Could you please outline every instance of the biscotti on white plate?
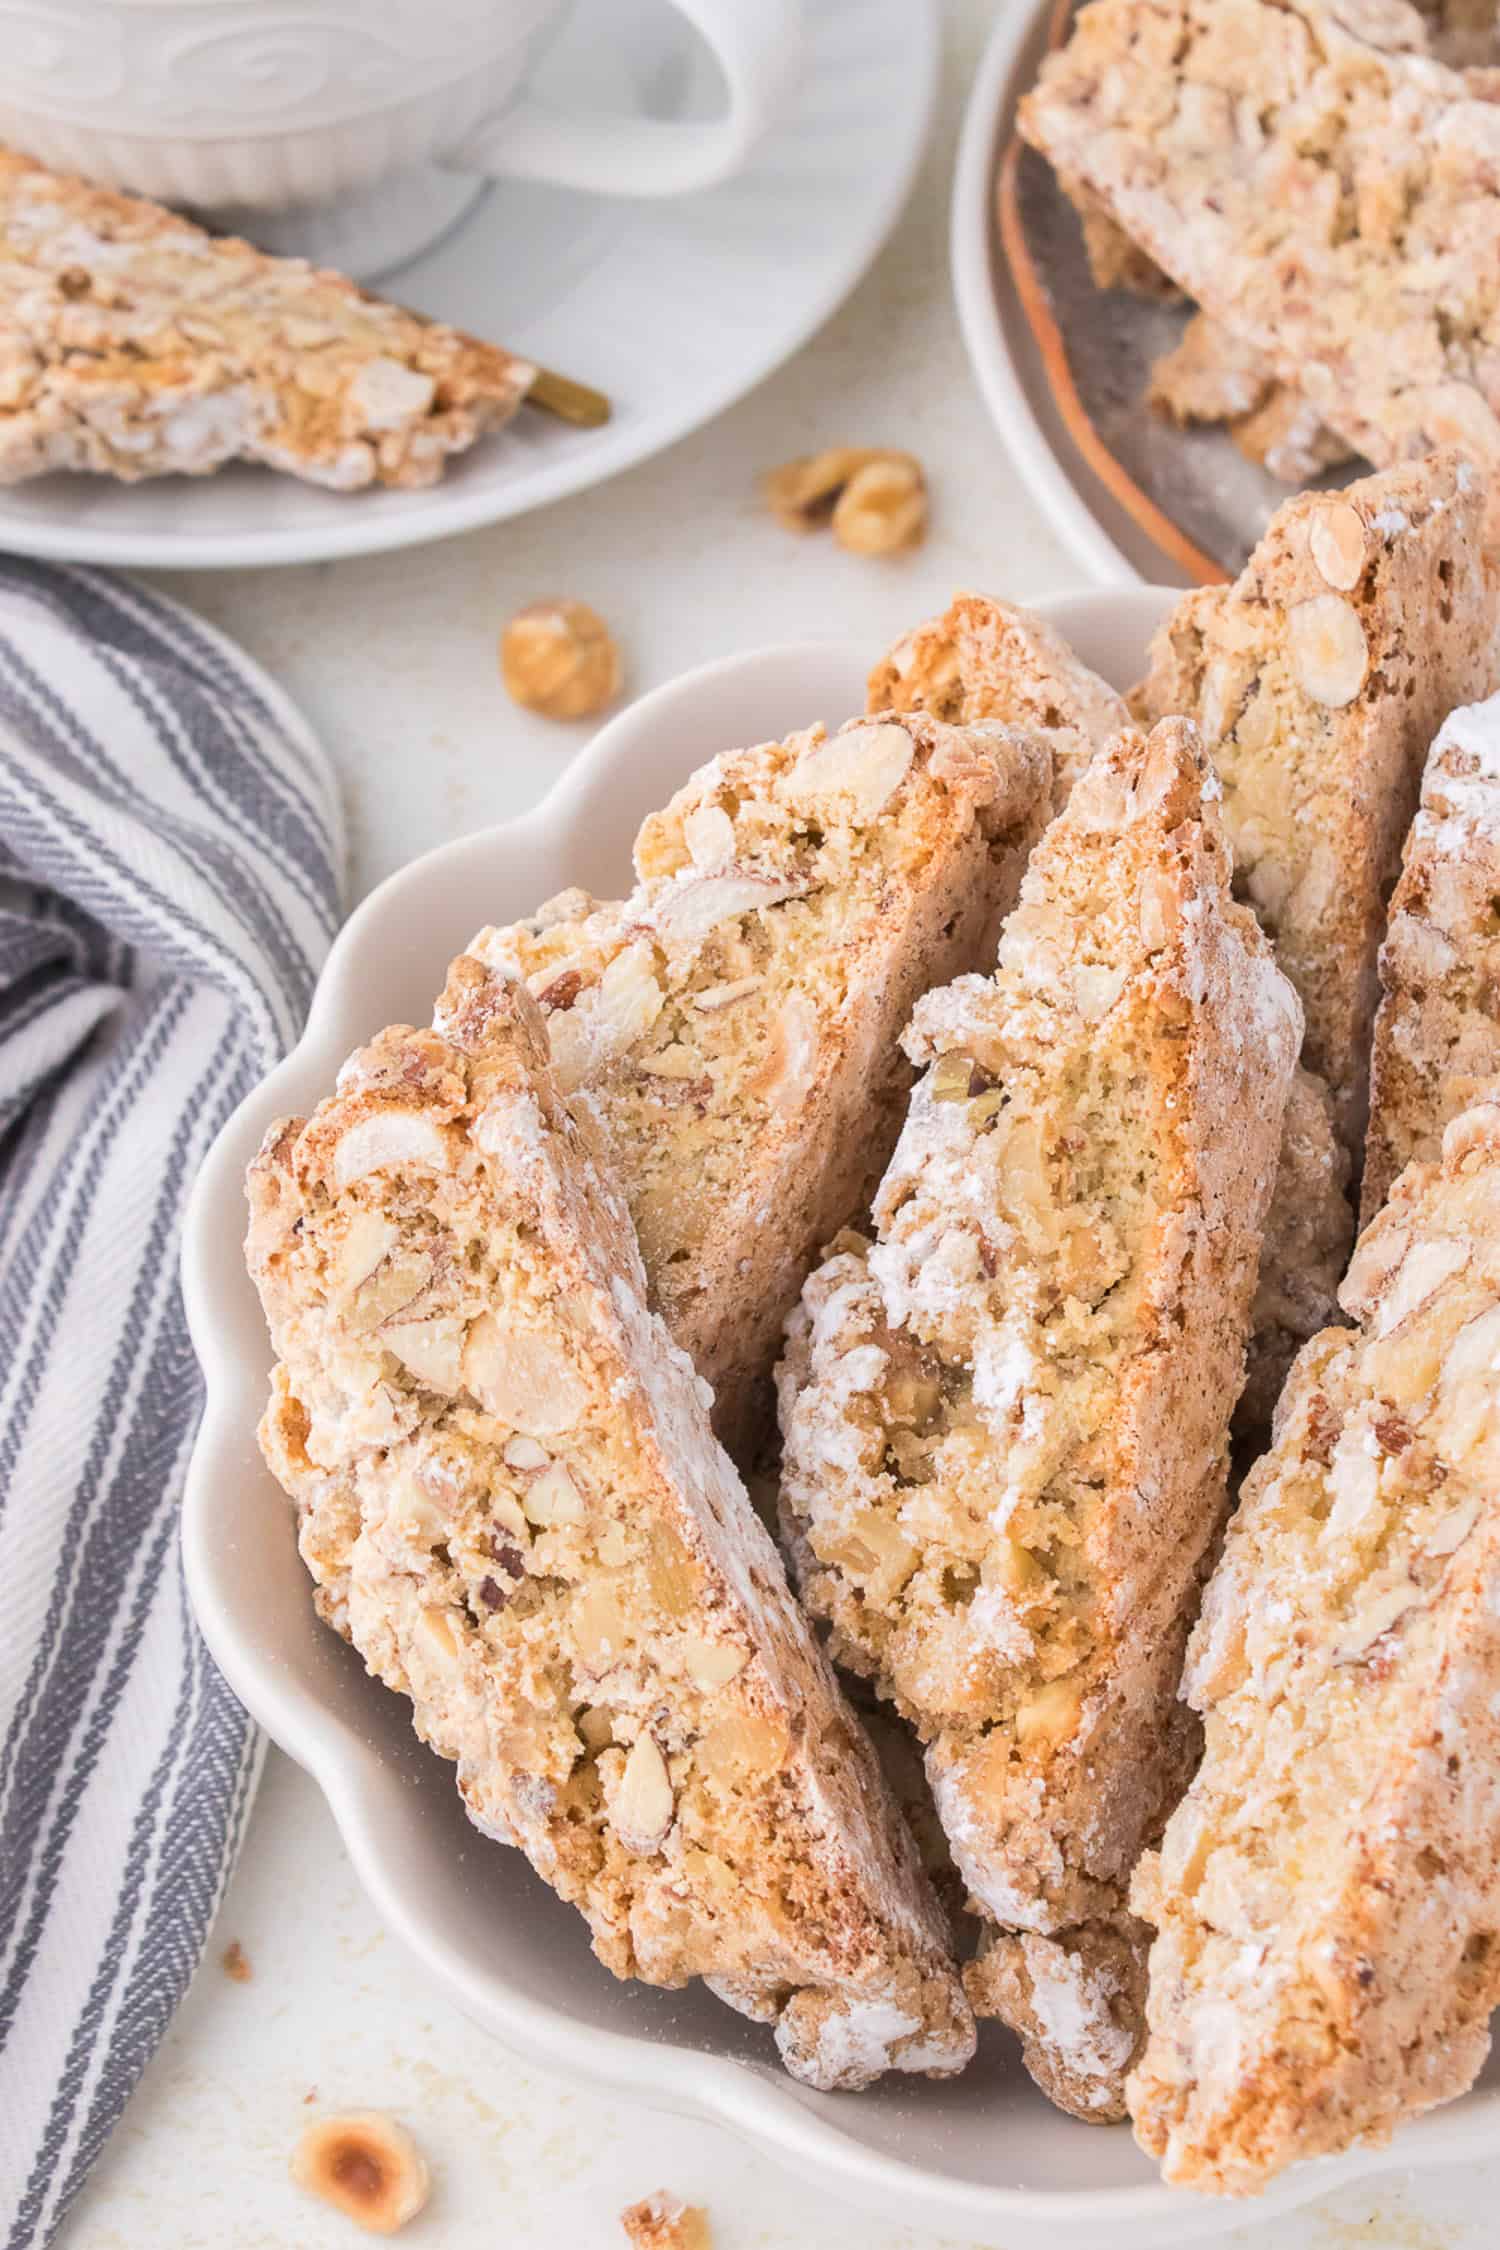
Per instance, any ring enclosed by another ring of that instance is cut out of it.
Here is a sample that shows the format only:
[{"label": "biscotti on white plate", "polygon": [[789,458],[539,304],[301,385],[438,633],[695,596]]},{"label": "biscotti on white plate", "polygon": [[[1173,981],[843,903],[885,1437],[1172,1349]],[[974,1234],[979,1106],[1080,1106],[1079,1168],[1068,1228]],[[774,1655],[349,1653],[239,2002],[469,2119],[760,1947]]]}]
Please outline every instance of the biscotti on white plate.
[{"label": "biscotti on white plate", "polygon": [[1184,1690],[1207,1723],[1203,1765],[1134,1886],[1134,1904],[1159,1930],[1150,1955],[1149,2045],[1128,2089],[1138,2138],[1171,2180],[1217,2193],[1252,2194],[1292,2161],[1387,2138],[1396,2123],[1468,2088],[1489,2052],[1489,2016],[1500,1995],[1500,1105],[1492,1099],[1449,1125],[1439,1164],[1409,1166],[1358,1247],[1341,1299],[1356,1328],[1326,1331],[1300,1354],[1279,1413],[1274,1447],[1248,1479],[1190,1647]]},{"label": "biscotti on white plate", "polygon": [[1386,467],[1451,442],[1467,448],[1494,495],[1500,443],[1491,370],[1500,340],[1500,252],[1497,248],[1494,113],[1487,72],[1473,79],[1432,58],[1419,17],[1406,7],[1330,5],[1328,0],[1099,0],[1080,11],[1067,47],[1049,58],[1019,112],[1019,129],[1213,319],[1258,351],[1355,453]]},{"label": "biscotti on white plate", "polygon": [[774,1416],[769,1382],[783,1322],[820,1247],[865,1206],[898,1134],[912,1073],[897,1043],[915,1000],[932,985],[988,960],[1048,805],[1052,760],[1043,740],[989,722],[955,727],[913,712],[851,723],[830,737],[821,728],[714,759],[643,825],[634,850],[639,884],[624,903],[607,906],[567,893],[530,921],[480,933],[470,950],[526,979],[546,1016],[552,1059],[564,1092],[596,1120],[635,1221],[655,1304],[714,1392],[719,1437],[747,1460]]},{"label": "biscotti on white plate", "polygon": [[[833,1654],[874,1681],[921,1733],[938,1808],[969,1892],[1006,1942],[1060,1940],[1068,1978],[1111,1951],[1077,1935],[1095,1923],[1119,1937],[1128,1875],[1191,1772],[1194,1734],[1175,1692],[1199,1577],[1224,1512],[1229,1417],[1240,1386],[1259,1246],[1302,1026],[1299,1004],[1252,915],[1234,901],[1214,785],[1189,726],[1173,722],[1097,754],[1034,854],[992,978],[965,977],[920,1004],[906,1044],[926,1070],[874,1207],[876,1242],[846,1236],[808,1282],[780,1371],[784,1516],[807,1606],[830,1623]],[[1047,2089],[1090,2116],[1119,2114],[1132,2039],[1070,2037],[1062,2009],[1030,2033],[1027,2058]],[[984,1989],[1005,1997],[993,1963]]]},{"label": "biscotti on white plate", "polygon": [[646,1282],[627,1209],[550,1076],[542,1021],[525,990],[461,957],[429,1031],[393,1028],[353,1057],[314,1116],[272,1129],[250,1174],[250,1259],[279,1355],[262,1445],[299,1511],[301,1544],[324,1610],[386,1684],[411,1698],[418,1733],[457,1765],[458,1789],[480,1829],[523,1848],[537,1870],[587,1917],[597,1954],[615,1973],[673,1987],[700,1976],[737,2009],[772,2024],[788,2069],[814,2087],[859,2087],[888,2069],[948,2074],[969,2059],[974,2033],[942,1918],[871,1752],[788,1589],[779,1558],[709,1427],[705,1387],[645,1302]]},{"label": "biscotti on white plate", "polygon": [[156,204],[95,187],[0,148],[0,486],[60,469],[101,473],[129,481],[172,473],[201,475],[242,458],[331,489],[428,486],[441,476],[448,458],[511,417],[538,372],[526,360],[365,294],[345,278],[214,235]]},{"label": "biscotti on white plate", "polygon": [[1500,697],[1452,712],[1438,735],[1425,771],[1419,810],[1408,837],[1380,961],[1382,995],[1373,1033],[1371,1109],[1362,1190],[1362,1216],[1372,1218],[1407,1161],[1436,1157],[1445,1125],[1472,1101],[1480,1085],[1500,1074]]}]

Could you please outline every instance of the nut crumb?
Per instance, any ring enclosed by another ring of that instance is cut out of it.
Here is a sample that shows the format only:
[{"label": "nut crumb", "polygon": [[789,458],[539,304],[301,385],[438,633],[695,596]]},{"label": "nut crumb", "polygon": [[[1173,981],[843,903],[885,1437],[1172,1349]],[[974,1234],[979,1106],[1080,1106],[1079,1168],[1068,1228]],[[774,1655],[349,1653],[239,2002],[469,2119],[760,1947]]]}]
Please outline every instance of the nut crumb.
[{"label": "nut crumb", "polygon": [[804,534],[830,523],[837,541],[850,552],[870,554],[895,553],[918,545],[926,531],[927,497],[922,467],[912,455],[891,449],[840,447],[788,461],[762,479],[767,505],[785,528]]},{"label": "nut crumb", "polygon": [[243,1984],[252,1980],[253,1972],[252,1965],[240,1942],[236,1939],[226,1947],[220,1960],[224,1973],[233,1981]]},{"label": "nut crumb", "polygon": [[557,720],[579,720],[599,713],[617,697],[622,680],[619,649],[603,619],[584,602],[565,600],[535,602],[517,613],[503,629],[500,652],[502,676],[508,694],[522,707]]},{"label": "nut crumb", "polygon": [[635,2250],[712,2250],[712,2235],[706,2212],[700,2207],[686,2205],[669,2191],[659,2190],[621,2213],[621,2225]]},{"label": "nut crumb", "polygon": [[397,2232],[426,2205],[431,2181],[426,2161],[409,2132],[394,2120],[379,2112],[355,2112],[321,2118],[305,2128],[292,2158],[291,2175],[296,2184],[345,2213],[369,2232],[388,2235]]}]

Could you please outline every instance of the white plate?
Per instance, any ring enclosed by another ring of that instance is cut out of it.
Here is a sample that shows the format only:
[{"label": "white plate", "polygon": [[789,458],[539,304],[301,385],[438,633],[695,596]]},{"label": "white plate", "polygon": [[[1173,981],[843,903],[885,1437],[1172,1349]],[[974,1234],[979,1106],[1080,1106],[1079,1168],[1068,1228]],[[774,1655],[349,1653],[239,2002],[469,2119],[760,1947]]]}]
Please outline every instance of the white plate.
[{"label": "white plate", "polygon": [[[991,2245],[1155,2250],[1244,2223],[1246,2206],[1208,2203],[1162,2187],[1126,2132],[1080,2125],[1049,2106],[1021,2071],[1009,2035],[989,2025],[972,2070],[947,2085],[893,2079],[861,2096],[812,2094],[778,2069],[769,2037],[697,1990],[680,1996],[616,1983],[592,1958],[582,1920],[554,1899],[517,1853],[486,1842],[465,1821],[449,1769],[415,1740],[406,1703],[366,1676],[357,1657],[316,1621],[287,1503],[262,1464],[252,1434],[264,1402],[271,1352],[241,1253],[244,1169],[273,1118],[312,1106],[352,1047],[390,1020],[425,1021],[449,959],[484,921],[514,918],[569,881],[616,895],[628,879],[628,848],[640,818],[710,754],[861,710],[869,647],[810,642],[720,661],[646,696],[604,730],[535,812],[430,853],[387,881],[351,918],[330,955],[301,1044],[232,1118],[204,1165],[186,1222],[185,1279],[189,1320],[209,1392],[187,1486],[183,1528],[189,1588],[204,1635],[233,1688],[272,1737],[318,1779],[373,1903],[450,1999],[508,2043],[565,2072],[728,2125],[830,2191],[923,2231]],[[1500,2122],[1500,2085],[1486,2087],[1402,2134],[1394,2150],[1312,2165],[1277,2185],[1255,2212],[1284,2209],[1385,2163],[1440,2162],[1491,2151]],[[1042,605],[1083,656],[1123,688],[1141,675],[1146,642],[1173,596],[1138,587]]]},{"label": "white plate", "polygon": [[[614,419],[598,431],[573,430],[529,409],[456,462],[430,492],[334,495],[252,467],[232,467],[204,480],[170,478],[128,487],[103,478],[53,477],[0,491],[0,548],[77,560],[174,568],[304,562],[405,546],[512,516],[588,487],[653,454],[722,411],[788,358],[839,304],[875,256],[901,209],[925,144],[937,84],[937,0],[808,0],[806,54],[795,105],[738,178],[710,191],[663,202],[610,200],[516,182],[495,187],[443,242],[380,284],[392,297],[602,388],[614,400]],[[575,105],[581,92],[618,104],[630,88],[640,111],[679,117],[713,106],[712,65],[675,18],[648,0],[583,0],[536,83]]]},{"label": "white plate", "polygon": [[950,252],[958,317],[976,379],[1011,461],[1051,525],[1088,577],[1106,584],[1138,583],[1144,573],[1129,556],[1132,543],[1139,553],[1141,535],[1079,458],[1052,399],[1038,353],[1006,271],[996,223],[996,184],[999,165],[1013,132],[1016,104],[1034,82],[1043,53],[1053,0],[1007,0],[998,17],[970,91],[959,146],[951,207]]}]

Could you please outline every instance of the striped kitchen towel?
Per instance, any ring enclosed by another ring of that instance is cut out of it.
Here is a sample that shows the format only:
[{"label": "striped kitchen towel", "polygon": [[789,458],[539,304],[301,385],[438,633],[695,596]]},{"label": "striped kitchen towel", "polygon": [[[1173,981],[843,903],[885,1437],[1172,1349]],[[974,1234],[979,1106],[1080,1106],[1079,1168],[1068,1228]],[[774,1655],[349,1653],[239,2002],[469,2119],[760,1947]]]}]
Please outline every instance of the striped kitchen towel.
[{"label": "striped kitchen towel", "polygon": [[178,1281],[179,1226],[190,1182],[219,1125],[296,1036],[338,917],[343,841],[331,774],[297,714],[221,637],[179,609],[120,581],[0,558],[0,2238],[15,2250],[46,2242],[83,2180],[188,1984],[233,1861],[259,1761],[252,1727],[211,1663],[186,1606],[177,1532],[178,1501],[202,1401]]}]

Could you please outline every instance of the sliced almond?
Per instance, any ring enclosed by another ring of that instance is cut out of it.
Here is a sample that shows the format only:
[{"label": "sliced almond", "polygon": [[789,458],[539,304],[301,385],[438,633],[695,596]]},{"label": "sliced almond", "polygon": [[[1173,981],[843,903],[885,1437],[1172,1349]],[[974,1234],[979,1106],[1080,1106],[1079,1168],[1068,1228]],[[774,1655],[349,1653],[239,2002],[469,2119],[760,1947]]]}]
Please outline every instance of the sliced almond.
[{"label": "sliced almond", "polygon": [[501,1324],[492,1313],[484,1313],[471,1325],[462,1354],[462,1381],[487,1411],[523,1434],[545,1437],[574,1427],[587,1401],[587,1389],[552,1338],[542,1331]]},{"label": "sliced almond", "polygon": [[628,1850],[642,1856],[656,1852],[671,1826],[674,1812],[673,1792],[666,1762],[652,1734],[642,1733],[630,1749],[609,1812],[610,1824]]},{"label": "sliced almond", "polygon": [[443,1128],[429,1117],[418,1112],[391,1108],[379,1110],[347,1129],[340,1138],[333,1155],[332,1174],[336,1188],[343,1190],[374,1171],[411,1165],[439,1173],[449,1170],[449,1146]]},{"label": "sliced almond", "polygon": [[1341,1633],[1335,1652],[1335,1662],[1349,1663],[1361,1660],[1380,1639],[1411,1609],[1421,1603],[1421,1593],[1413,1583],[1406,1582],[1384,1589],[1372,1597],[1355,1615]]},{"label": "sliced almond", "polygon": [[780,784],[779,795],[794,807],[815,809],[847,802],[857,823],[874,819],[905,779],[915,757],[915,744],[907,728],[888,721],[853,725],[813,745]]},{"label": "sliced almond", "polygon": [[546,1450],[533,1438],[525,1436],[514,1436],[505,1443],[502,1456],[507,1465],[518,1470],[531,1470],[544,1468],[549,1464],[550,1457]]},{"label": "sliced almond", "polygon": [[1334,499],[1316,510],[1310,520],[1308,536],[1309,551],[1315,566],[1327,584],[1338,591],[1347,592],[1357,584],[1364,570],[1366,557],[1366,536],[1364,522],[1352,504]]},{"label": "sliced almond", "polygon": [[373,1211],[355,1210],[330,1261],[330,1285],[337,1296],[352,1293],[379,1267],[399,1240],[399,1231],[394,1224]]},{"label": "sliced almond", "polygon": [[803,885],[756,874],[733,872],[694,878],[677,878],[660,896],[650,911],[649,921],[667,945],[695,948],[719,925],[753,911],[766,909],[802,894]]},{"label": "sliced almond", "polygon": [[749,1661],[749,1648],[730,1642],[716,1642],[699,1635],[687,1635],[678,1645],[684,1669],[695,1685],[706,1690],[717,1688],[736,1678]]},{"label": "sliced almond", "polygon": [[555,1461],[527,1487],[522,1500],[522,1508],[528,1520],[540,1528],[551,1528],[560,1524],[573,1524],[583,1520],[586,1512],[581,1494],[564,1464]]},{"label": "sliced almond", "polygon": [[716,1013],[735,1004],[763,985],[765,979],[759,975],[750,975],[738,979],[706,987],[692,997],[692,1004],[699,1012]]},{"label": "sliced almond", "polygon": [[1292,673],[1301,690],[1317,703],[1332,710],[1348,706],[1360,692],[1368,670],[1369,656],[1364,628],[1354,608],[1339,594],[1316,595],[1291,607],[1287,617],[1289,657]]},{"label": "sliced almond", "polygon": [[645,1074],[671,1080],[683,1081],[701,1076],[703,1072],[703,1060],[692,1049],[674,1041],[655,1053],[643,1058],[637,1067]]},{"label": "sliced almond", "polygon": [[1138,921],[1142,942],[1149,951],[1156,951],[1170,943],[1180,926],[1181,914],[1178,892],[1169,877],[1156,870],[1148,870],[1142,878],[1138,899]]},{"label": "sliced almond", "polygon": [[766,1059],[762,1069],[750,1083],[749,1091],[763,1098],[777,1115],[789,1115],[804,1101],[812,1085],[818,1057],[818,1021],[815,1007],[806,994],[795,990],[786,998],[773,1024]]},{"label": "sliced almond", "polygon": [[460,1387],[465,1332],[463,1318],[453,1315],[405,1324],[389,1323],[380,1331],[379,1341],[425,1384],[445,1396],[454,1396]]},{"label": "sliced almond", "polygon": [[380,1263],[360,1286],[345,1316],[346,1325],[351,1332],[361,1334],[369,1333],[399,1313],[425,1290],[433,1279],[434,1267],[431,1258],[420,1252],[394,1253]]}]

